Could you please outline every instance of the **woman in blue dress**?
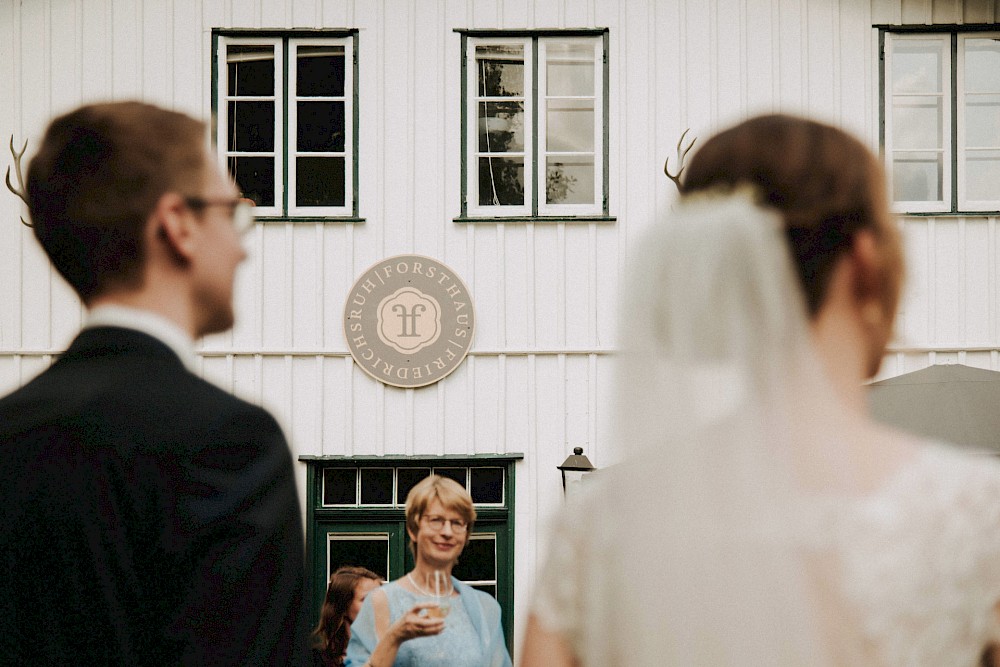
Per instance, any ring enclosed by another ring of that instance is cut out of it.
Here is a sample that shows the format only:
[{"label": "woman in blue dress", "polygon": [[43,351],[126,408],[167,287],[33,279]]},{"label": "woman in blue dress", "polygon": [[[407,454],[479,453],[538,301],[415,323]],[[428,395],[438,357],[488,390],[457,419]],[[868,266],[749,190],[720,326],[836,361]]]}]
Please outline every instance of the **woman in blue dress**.
[{"label": "woman in blue dress", "polygon": [[[511,661],[503,636],[500,606],[492,596],[469,587],[450,575],[467,543],[476,515],[471,497],[463,487],[451,479],[433,475],[419,482],[406,497],[406,528],[415,560],[415,568],[403,577],[387,584],[369,594],[352,626],[346,664],[355,667],[510,667]],[[444,575],[435,586],[436,571]]]}]

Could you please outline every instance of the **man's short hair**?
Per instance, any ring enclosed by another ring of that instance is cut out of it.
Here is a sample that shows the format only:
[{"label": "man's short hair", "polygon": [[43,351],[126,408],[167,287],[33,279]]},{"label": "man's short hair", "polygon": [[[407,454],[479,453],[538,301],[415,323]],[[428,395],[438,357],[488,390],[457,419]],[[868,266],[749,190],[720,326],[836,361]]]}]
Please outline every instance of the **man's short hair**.
[{"label": "man's short hair", "polygon": [[199,195],[207,157],[205,124],[186,115],[137,101],[85,105],[52,121],[28,169],[26,191],[34,233],[58,271],[86,303],[111,288],[136,287],[141,283],[145,254],[143,239],[146,223],[164,193],[174,191],[191,196]]}]

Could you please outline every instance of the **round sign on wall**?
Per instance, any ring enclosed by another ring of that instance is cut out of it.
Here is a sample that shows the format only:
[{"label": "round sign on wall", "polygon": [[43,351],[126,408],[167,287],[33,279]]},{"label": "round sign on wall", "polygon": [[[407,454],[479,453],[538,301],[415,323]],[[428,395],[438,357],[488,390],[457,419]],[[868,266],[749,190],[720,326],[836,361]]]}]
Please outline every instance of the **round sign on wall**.
[{"label": "round sign on wall", "polygon": [[465,285],[451,269],[431,258],[415,255],[400,255],[385,259],[366,270],[355,283],[345,305],[344,326],[349,349],[356,363],[373,378],[389,385],[407,388],[420,387],[435,383],[455,370],[466,357],[472,342],[475,320],[473,302]]}]

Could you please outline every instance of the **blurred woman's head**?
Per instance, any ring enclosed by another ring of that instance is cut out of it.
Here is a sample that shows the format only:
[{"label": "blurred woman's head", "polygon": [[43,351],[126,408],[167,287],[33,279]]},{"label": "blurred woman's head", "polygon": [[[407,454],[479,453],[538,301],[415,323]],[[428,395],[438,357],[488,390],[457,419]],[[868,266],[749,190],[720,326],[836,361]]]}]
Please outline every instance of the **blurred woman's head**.
[{"label": "blurred woman's head", "polygon": [[712,137],[699,149],[686,169],[682,189],[685,195],[701,191],[749,187],[755,190],[761,204],[776,209],[784,219],[787,236],[810,316],[815,317],[824,305],[833,269],[840,258],[850,251],[858,232],[863,230],[873,236],[878,257],[874,279],[858,286],[859,298],[873,300],[881,309],[880,327],[883,348],[890,338],[901,289],[903,264],[900,236],[889,210],[883,169],[876,156],[859,141],[842,130],[815,121],[783,115],[770,115],[752,118]]},{"label": "blurred woman's head", "polygon": [[[468,541],[476,517],[476,513],[471,496],[462,485],[449,478],[431,474],[414,486],[407,496],[405,508],[406,523],[410,547],[415,557],[420,558],[421,543],[438,548],[441,558],[447,558],[450,551],[456,559]],[[453,543],[457,546],[457,550],[448,546]],[[441,522],[440,529],[434,525]],[[456,518],[461,524],[456,523]]]},{"label": "blurred woman's head", "polygon": [[326,664],[340,664],[350,636],[349,626],[354,621],[367,594],[382,583],[382,577],[364,567],[348,567],[338,568],[330,577],[318,625],[312,634],[314,645],[330,661]]}]

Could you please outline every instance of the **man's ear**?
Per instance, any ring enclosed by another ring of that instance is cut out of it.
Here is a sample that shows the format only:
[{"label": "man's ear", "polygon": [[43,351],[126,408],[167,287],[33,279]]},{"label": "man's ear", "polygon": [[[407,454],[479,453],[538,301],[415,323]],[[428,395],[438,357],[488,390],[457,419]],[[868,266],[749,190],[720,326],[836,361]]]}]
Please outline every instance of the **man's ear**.
[{"label": "man's ear", "polygon": [[168,192],[161,196],[151,216],[149,222],[153,238],[151,242],[159,243],[171,256],[183,262],[189,261],[193,253],[195,240],[194,231],[194,226],[196,222],[183,198],[178,193]]}]

